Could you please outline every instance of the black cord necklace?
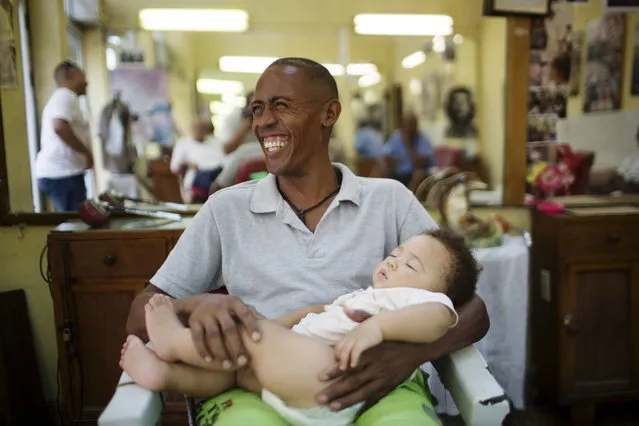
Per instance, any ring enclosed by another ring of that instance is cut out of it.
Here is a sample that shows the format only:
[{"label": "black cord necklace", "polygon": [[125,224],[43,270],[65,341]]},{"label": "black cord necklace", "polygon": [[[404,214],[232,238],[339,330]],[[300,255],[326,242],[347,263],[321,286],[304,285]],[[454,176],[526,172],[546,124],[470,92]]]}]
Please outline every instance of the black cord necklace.
[{"label": "black cord necklace", "polygon": [[342,176],[340,172],[336,171],[338,183],[337,187],[323,198],[317,203],[307,208],[303,209],[298,209],[288,198],[280,189],[279,180],[276,179],[276,185],[278,190],[280,194],[283,198],[290,206],[294,211],[297,216],[302,222],[304,224],[306,224],[305,219],[305,215],[309,212],[319,207],[336,194],[340,191],[341,187],[342,180]]}]

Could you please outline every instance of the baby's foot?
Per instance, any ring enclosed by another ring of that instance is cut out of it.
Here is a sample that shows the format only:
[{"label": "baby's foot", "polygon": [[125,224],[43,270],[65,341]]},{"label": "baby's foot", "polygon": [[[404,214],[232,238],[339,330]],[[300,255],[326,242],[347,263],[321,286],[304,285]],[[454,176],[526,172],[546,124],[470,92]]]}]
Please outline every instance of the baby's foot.
[{"label": "baby's foot", "polygon": [[161,359],[168,362],[177,361],[178,359],[175,349],[175,341],[174,337],[186,328],[180,322],[175,312],[171,298],[165,295],[157,294],[152,297],[145,307],[145,314],[146,326],[153,349],[156,355]]},{"label": "baby's foot", "polygon": [[148,348],[144,344],[137,336],[129,335],[125,344],[121,364],[122,369],[139,385],[152,391],[156,392],[165,390],[169,371],[169,367],[167,363],[161,360]]}]

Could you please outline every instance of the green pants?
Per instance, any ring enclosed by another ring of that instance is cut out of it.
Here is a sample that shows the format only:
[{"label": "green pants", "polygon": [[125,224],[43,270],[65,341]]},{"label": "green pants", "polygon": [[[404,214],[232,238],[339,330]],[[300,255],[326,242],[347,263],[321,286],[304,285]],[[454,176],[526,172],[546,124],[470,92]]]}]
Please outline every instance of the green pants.
[{"label": "green pants", "polygon": [[[426,374],[419,370],[413,379],[402,384],[362,415],[356,422],[354,426],[440,426],[441,424],[435,413],[432,398],[426,384]],[[278,414],[269,406],[263,402],[258,394],[252,393],[239,389],[233,389],[207,401],[201,406],[197,421],[198,426],[230,426],[249,425],[272,426],[288,426],[287,422],[280,418]]]}]

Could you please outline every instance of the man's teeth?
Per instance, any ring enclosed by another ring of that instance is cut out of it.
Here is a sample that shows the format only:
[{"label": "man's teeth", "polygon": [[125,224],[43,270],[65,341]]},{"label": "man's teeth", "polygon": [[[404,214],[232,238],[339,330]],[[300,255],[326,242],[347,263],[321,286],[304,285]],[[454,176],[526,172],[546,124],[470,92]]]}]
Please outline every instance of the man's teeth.
[{"label": "man's teeth", "polygon": [[288,141],[286,139],[274,138],[269,138],[264,140],[264,146],[267,152],[271,152],[276,151],[280,149],[287,144]]}]

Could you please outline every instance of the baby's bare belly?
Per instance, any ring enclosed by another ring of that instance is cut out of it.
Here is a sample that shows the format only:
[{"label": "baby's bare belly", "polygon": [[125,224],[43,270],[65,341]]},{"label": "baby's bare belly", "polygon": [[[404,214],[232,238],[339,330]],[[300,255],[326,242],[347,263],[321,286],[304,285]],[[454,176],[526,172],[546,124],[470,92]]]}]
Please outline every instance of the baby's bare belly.
[{"label": "baby's bare belly", "polygon": [[251,366],[261,385],[276,395],[289,406],[300,408],[310,408],[318,405],[316,398],[319,393],[328,386],[329,382],[321,382],[318,378],[320,372],[336,365],[333,349],[328,345],[307,336],[296,333],[270,321],[261,321],[262,341],[255,343],[246,338],[244,340],[248,350],[252,355]]}]

